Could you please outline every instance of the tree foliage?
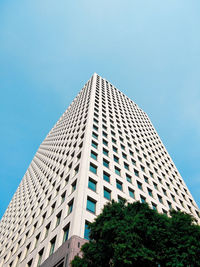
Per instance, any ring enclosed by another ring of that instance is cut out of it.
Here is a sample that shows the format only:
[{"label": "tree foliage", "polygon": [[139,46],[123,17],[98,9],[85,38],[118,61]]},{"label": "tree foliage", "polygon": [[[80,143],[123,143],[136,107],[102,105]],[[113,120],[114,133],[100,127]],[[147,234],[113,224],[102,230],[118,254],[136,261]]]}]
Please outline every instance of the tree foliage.
[{"label": "tree foliage", "polygon": [[118,203],[113,201],[105,206],[101,214],[97,217],[93,223],[89,224],[90,234],[90,241],[82,246],[82,258],[76,256],[72,262],[72,267],[111,267],[146,266],[150,267],[157,266],[161,266],[179,267],[186,266],[195,267],[200,266],[200,226],[196,225],[193,218],[189,215],[179,211],[171,211],[171,218],[164,214],[160,214],[156,211],[151,209],[148,205],[137,202],[131,204],[123,202]]}]

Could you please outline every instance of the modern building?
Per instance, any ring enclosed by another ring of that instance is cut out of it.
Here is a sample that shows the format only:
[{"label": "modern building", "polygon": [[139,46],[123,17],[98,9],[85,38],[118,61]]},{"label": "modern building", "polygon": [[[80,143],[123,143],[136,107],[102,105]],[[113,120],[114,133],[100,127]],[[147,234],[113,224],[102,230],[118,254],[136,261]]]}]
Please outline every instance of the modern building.
[{"label": "modern building", "polygon": [[0,223],[0,267],[11,267],[56,267],[69,266],[72,259],[79,251],[81,246],[88,238],[88,222],[92,222],[101,211],[104,205],[112,199],[119,201],[124,198],[131,202],[136,201],[147,202],[154,209],[161,213],[167,213],[171,208],[184,211],[191,214],[199,221],[199,210],[193,198],[158,135],[146,113],[108,81],[102,78],[95,73],[83,88],[49,133],[40,146],[10,203]]}]

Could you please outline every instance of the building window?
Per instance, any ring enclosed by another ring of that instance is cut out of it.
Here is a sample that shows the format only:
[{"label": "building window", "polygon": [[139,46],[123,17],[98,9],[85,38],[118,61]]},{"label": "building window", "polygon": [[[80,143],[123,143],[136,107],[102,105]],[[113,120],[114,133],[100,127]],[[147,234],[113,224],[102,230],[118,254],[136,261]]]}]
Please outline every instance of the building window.
[{"label": "building window", "polygon": [[113,148],[113,151],[117,153],[118,151],[116,147],[115,146],[111,147]]},{"label": "building window", "polygon": [[54,203],[51,207],[51,214],[53,214],[55,207],[56,203]]},{"label": "building window", "polygon": [[116,180],[116,187],[120,190],[122,191],[122,183],[120,181]]},{"label": "building window", "polygon": [[68,223],[68,224],[63,230],[63,243],[67,241],[68,240],[69,232],[70,223]]},{"label": "building window", "polygon": [[36,236],[34,248],[36,248],[40,237],[40,234],[39,234]]},{"label": "building window", "polygon": [[95,214],[96,210],[96,201],[95,201],[88,197],[87,200],[87,210]]},{"label": "building window", "polygon": [[160,203],[163,203],[162,197],[159,195],[158,194],[158,199]]},{"label": "building window", "polygon": [[126,175],[126,180],[130,183],[132,183],[131,176],[127,174]]},{"label": "building window", "polygon": [[96,142],[92,141],[92,148],[93,146],[96,150],[98,148],[98,144]]},{"label": "building window", "polygon": [[43,254],[44,250],[43,248],[38,254],[38,258],[37,267],[39,267],[41,264]]},{"label": "building window", "polygon": [[120,176],[121,174],[121,170],[117,167],[115,165],[115,173]]},{"label": "building window", "polygon": [[116,163],[119,163],[119,158],[118,157],[114,155],[113,158]]},{"label": "building window", "polygon": [[90,171],[95,174],[97,174],[97,166],[93,165],[95,164],[90,163]]},{"label": "building window", "polygon": [[140,166],[142,171],[145,172],[145,167],[141,165]]},{"label": "building window", "polygon": [[88,188],[89,188],[94,191],[96,192],[96,181],[92,180],[94,179],[89,178],[88,183]]},{"label": "building window", "polygon": [[104,172],[103,173],[103,179],[108,182],[110,182],[110,175],[108,173]]},{"label": "building window", "polygon": [[122,155],[124,159],[127,159],[127,155],[126,154],[122,152]]},{"label": "building window", "polygon": [[118,200],[119,204],[120,202],[124,202],[125,199],[122,197],[118,195]]},{"label": "building window", "polygon": [[172,210],[172,205],[168,200],[167,202],[170,210],[171,208]]},{"label": "building window", "polygon": [[116,139],[112,138],[112,141],[115,145],[116,143]]},{"label": "building window", "polygon": [[92,159],[93,157],[93,159],[97,160],[97,153],[96,153],[93,151],[92,150],[90,155]]},{"label": "building window", "polygon": [[128,188],[129,192],[129,196],[132,198],[135,198],[134,192],[135,191],[130,188]]},{"label": "building window", "polygon": [[136,161],[133,159],[131,159],[133,165],[136,166]]},{"label": "building window", "polygon": [[98,127],[95,125],[93,125],[93,129],[97,131],[98,131]]},{"label": "building window", "polygon": [[77,180],[76,180],[72,183],[71,187],[72,185],[72,194],[76,189]]},{"label": "building window", "polygon": [[140,196],[141,201],[142,203],[146,203],[146,198],[142,196]]},{"label": "building window", "polygon": [[89,238],[90,232],[90,230],[88,226],[89,226],[89,224],[86,220],[85,223],[85,227],[84,234],[84,238],[88,240],[91,238]]},{"label": "building window", "polygon": [[104,187],[104,197],[109,200],[111,200],[111,191],[108,189]]},{"label": "building window", "polygon": [[62,212],[58,212],[60,213],[56,216],[56,227],[60,224],[61,218],[61,216]]},{"label": "building window", "polygon": [[61,196],[61,205],[65,200],[66,194],[66,190]]},{"label": "building window", "polygon": [[104,159],[103,160],[103,166],[107,167],[108,169],[109,167],[109,161],[108,161]]},{"label": "building window", "polygon": [[152,190],[148,188],[147,188],[149,196],[153,197]]},{"label": "building window", "polygon": [[50,227],[50,222],[46,227],[45,231],[45,235],[44,240],[48,235]]},{"label": "building window", "polygon": [[72,212],[73,208],[73,198],[68,204],[68,215]]},{"label": "building window", "polygon": [[107,138],[107,134],[104,130],[102,133],[103,136]]},{"label": "building window", "polygon": [[129,170],[129,165],[128,164],[124,162],[124,168],[127,170]]},{"label": "building window", "polygon": [[93,138],[98,139],[98,134],[97,134],[94,132],[92,132],[92,137],[95,137]]},{"label": "building window", "polygon": [[108,146],[108,142],[104,139],[103,140],[103,144],[106,146]]},{"label": "building window", "polygon": [[56,241],[56,237],[55,237],[51,240],[50,245],[50,249],[49,256],[53,254],[54,252]]},{"label": "building window", "polygon": [[103,154],[107,156],[109,155],[108,149],[107,151],[104,147],[103,149]]},{"label": "building window", "polygon": [[139,177],[139,170],[138,172],[135,168],[134,171],[135,176]]},{"label": "building window", "polygon": [[121,148],[124,150],[125,150],[125,146],[121,144]]},{"label": "building window", "polygon": [[152,206],[153,210],[157,210],[157,205],[152,202]]},{"label": "building window", "polygon": [[145,175],[144,178],[144,179],[146,183],[149,183],[148,179]]},{"label": "building window", "polygon": [[153,183],[154,187],[154,188],[158,190],[157,184],[155,183]]},{"label": "building window", "polygon": [[143,190],[142,185],[141,183],[137,181],[137,185],[140,190]]}]

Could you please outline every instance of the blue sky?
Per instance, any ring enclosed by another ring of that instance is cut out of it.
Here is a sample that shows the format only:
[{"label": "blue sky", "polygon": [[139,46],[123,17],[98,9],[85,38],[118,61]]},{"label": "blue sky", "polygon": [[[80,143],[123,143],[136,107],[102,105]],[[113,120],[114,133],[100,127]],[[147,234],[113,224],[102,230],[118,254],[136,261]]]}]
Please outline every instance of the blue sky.
[{"label": "blue sky", "polygon": [[107,79],[133,100],[148,114],[158,133],[199,206],[200,202],[200,87],[200,0],[170,0],[166,1],[154,0],[98,0],[28,0],[0,0],[0,108],[1,120],[0,143],[1,150],[0,157],[0,217],[2,216],[39,146],[49,131],[93,73],[96,72]]}]

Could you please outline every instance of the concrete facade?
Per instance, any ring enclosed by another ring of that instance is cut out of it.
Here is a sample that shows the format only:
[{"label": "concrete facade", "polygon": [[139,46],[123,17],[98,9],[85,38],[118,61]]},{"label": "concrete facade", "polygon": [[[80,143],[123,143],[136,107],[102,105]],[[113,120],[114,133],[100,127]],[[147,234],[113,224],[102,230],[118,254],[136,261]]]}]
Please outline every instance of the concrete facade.
[{"label": "concrete facade", "polygon": [[61,267],[62,261],[68,267],[72,258],[79,251],[79,247],[88,239],[87,223],[92,221],[101,211],[105,203],[113,199],[117,201],[124,198],[131,202],[136,201],[146,201],[152,208],[166,214],[172,208],[184,211],[191,214],[199,221],[199,210],[194,200],[158,135],[146,113],[108,81],[102,78],[95,73],[83,88],[49,133],[40,146],[10,203],[0,223],[0,267],[39,267]]}]

